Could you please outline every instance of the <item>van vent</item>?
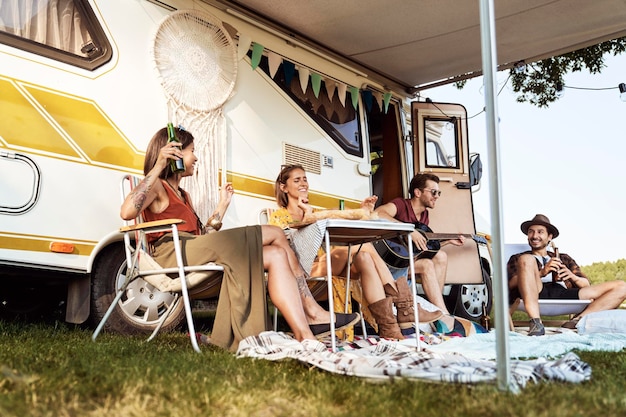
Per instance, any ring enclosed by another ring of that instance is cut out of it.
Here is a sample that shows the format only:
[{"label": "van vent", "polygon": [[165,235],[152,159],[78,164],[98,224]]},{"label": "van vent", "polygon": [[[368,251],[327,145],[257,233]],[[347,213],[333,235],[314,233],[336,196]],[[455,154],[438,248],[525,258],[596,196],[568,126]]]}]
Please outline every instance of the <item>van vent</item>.
[{"label": "van vent", "polygon": [[283,143],[283,156],[284,164],[288,165],[291,164],[301,164],[307,173],[321,174],[321,154],[317,152],[286,143]]}]

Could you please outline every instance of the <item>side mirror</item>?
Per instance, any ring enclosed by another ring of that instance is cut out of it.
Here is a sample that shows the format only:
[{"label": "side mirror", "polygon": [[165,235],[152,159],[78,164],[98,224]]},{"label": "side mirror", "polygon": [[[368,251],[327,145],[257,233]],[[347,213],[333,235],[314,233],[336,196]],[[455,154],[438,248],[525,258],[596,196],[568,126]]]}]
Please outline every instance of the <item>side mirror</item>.
[{"label": "side mirror", "polygon": [[480,158],[480,154],[476,153],[470,157],[470,163],[469,176],[470,186],[474,186],[479,184],[482,176],[482,163]]}]

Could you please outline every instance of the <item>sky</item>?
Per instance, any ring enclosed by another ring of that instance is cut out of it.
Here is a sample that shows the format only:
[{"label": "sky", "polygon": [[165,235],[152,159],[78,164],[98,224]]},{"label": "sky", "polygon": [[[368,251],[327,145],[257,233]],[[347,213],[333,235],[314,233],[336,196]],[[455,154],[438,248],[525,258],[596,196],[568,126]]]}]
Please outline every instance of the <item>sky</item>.
[{"label": "sky", "polygon": [[[624,218],[626,211],[626,131],[626,102],[620,100],[618,84],[626,81],[626,54],[605,58],[605,67],[600,74],[590,75],[587,70],[565,75],[564,96],[546,108],[539,108],[528,103],[517,103],[509,81],[503,86],[509,71],[497,72],[498,90],[502,89],[497,102],[499,121],[499,142],[501,218],[505,244],[526,243],[526,238],[520,229],[521,222],[532,219],[538,213],[545,214],[561,233],[554,241],[561,253],[568,253],[582,266],[594,263],[626,259],[626,222]],[[483,164],[482,188],[474,194],[475,212],[489,222],[491,215],[488,177],[491,173],[488,158],[485,112],[478,115],[484,107],[483,78],[479,77],[468,81],[462,91],[451,85],[423,91],[421,95],[437,102],[451,102],[463,104],[468,109],[470,152],[480,152]],[[609,90],[582,90],[568,87],[589,88],[612,88]]]}]

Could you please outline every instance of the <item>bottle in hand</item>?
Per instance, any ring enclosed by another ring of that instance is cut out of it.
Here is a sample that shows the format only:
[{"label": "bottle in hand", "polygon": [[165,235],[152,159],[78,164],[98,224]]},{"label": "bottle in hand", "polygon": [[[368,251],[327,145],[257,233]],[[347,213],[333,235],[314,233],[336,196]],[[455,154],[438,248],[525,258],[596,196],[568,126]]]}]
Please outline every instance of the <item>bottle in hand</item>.
[{"label": "bottle in hand", "polygon": [[[173,173],[177,173],[184,172],[185,168],[184,163],[182,159],[170,160],[170,166]],[[168,138],[168,142],[179,142],[176,136],[174,127],[172,123],[168,123],[167,126]]]},{"label": "bottle in hand", "polygon": [[[558,270],[556,271],[552,271],[552,281],[555,282],[560,281]],[[560,261],[560,256],[558,248],[552,242],[552,247],[554,251],[555,255],[555,259],[559,259]]]}]

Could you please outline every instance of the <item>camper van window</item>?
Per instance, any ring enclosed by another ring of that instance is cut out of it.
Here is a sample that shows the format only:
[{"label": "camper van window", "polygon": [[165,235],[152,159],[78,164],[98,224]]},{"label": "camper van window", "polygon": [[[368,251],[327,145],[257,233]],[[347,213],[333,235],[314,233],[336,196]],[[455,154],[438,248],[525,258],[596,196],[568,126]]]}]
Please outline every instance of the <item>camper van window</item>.
[{"label": "camper van window", "polygon": [[[346,153],[360,157],[364,156],[362,137],[359,125],[359,114],[351,104],[349,96],[345,101],[344,106],[338,98],[336,88],[330,100],[323,79],[317,98],[309,81],[307,88],[304,94],[300,85],[297,67],[295,69],[288,86],[285,73],[285,64],[282,63],[272,80],[298,104]],[[267,58],[263,55],[259,67],[269,76],[269,67]]]},{"label": "camper van window", "polygon": [[94,69],[108,61],[111,57],[111,47],[87,0],[32,0],[28,1],[14,0],[2,0],[0,4],[0,42],[32,53],[90,70]]},{"label": "camper van window", "polygon": [[426,155],[426,166],[434,168],[459,168],[458,155],[459,150],[458,145],[458,119],[453,117],[444,119],[436,118],[424,118],[424,132]]}]

